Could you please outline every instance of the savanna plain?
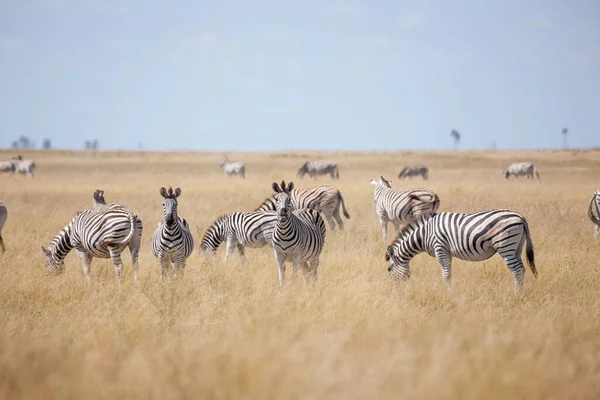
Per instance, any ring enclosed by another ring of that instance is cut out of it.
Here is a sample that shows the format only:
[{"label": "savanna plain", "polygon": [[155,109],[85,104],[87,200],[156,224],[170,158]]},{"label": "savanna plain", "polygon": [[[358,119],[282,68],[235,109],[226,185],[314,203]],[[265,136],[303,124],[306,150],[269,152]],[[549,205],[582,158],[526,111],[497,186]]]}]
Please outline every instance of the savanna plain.
[{"label": "savanna plain", "polygon": [[[420,398],[455,399],[588,399],[600,397],[600,243],[596,243],[586,209],[595,190],[600,187],[600,150],[541,152],[310,152],[228,153],[229,160],[246,162],[246,179],[225,178],[219,164],[221,153],[23,152],[37,163],[36,177],[0,175],[0,199],[9,211],[3,234],[7,250],[0,258],[0,399],[179,399],[184,398],[287,399]],[[207,261],[195,250],[188,260],[183,279],[163,280],[150,246],[151,235],[162,216],[161,186],[182,187],[178,213],[189,221],[196,243],[215,218],[230,211],[251,211],[272,193],[271,182],[284,179],[300,187],[331,183],[340,189],[350,215],[342,231],[328,229],[317,284],[307,286],[301,274],[292,282],[289,264],[284,288],[279,288],[276,259],[269,248],[247,249],[244,263],[236,252],[226,265],[222,245],[213,261]],[[440,211],[470,212],[498,208],[513,209],[528,218],[540,278],[535,279],[527,267],[523,294],[514,294],[512,276],[498,255],[482,263],[469,263],[454,259],[451,291],[445,288],[437,261],[423,253],[411,262],[412,277],[406,282],[389,281],[382,237],[369,180],[384,175],[396,189],[426,187],[437,192],[441,200]],[[118,283],[110,260],[93,259],[91,284],[86,283],[78,257],[73,251],[66,259],[64,274],[47,276],[42,250],[77,211],[91,208],[94,189],[104,189],[107,202],[121,202],[140,216],[144,225],[139,281],[134,284],[129,250],[123,251],[124,275]],[[341,178],[296,179],[296,170],[308,159],[332,159],[338,162]],[[542,180],[503,181],[502,171],[510,162],[531,161],[537,164]],[[424,164],[430,168],[430,180],[396,178],[403,165]],[[2,150],[1,160],[17,154]]]}]

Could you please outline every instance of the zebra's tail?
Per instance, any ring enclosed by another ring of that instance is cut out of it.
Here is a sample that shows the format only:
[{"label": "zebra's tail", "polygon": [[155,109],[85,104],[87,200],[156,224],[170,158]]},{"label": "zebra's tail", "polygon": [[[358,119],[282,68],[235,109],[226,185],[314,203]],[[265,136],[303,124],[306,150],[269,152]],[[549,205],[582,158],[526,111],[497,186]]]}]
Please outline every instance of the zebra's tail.
[{"label": "zebra's tail", "polygon": [[523,222],[524,226],[526,242],[526,255],[528,263],[533,274],[536,279],[539,275],[535,266],[534,257],[534,253],[533,244],[531,239],[527,221],[523,217]]},{"label": "zebra's tail", "polygon": [[128,234],[124,240],[120,242],[111,242],[106,240],[103,242],[105,246],[110,247],[108,246],[114,247],[128,244],[133,236],[135,232],[136,228],[136,215],[132,213],[129,211],[127,211],[130,224],[131,228]]},{"label": "zebra's tail", "polygon": [[338,192],[340,201],[341,203],[344,216],[348,219],[350,219],[350,216],[346,209],[343,197],[342,197],[341,193]]}]

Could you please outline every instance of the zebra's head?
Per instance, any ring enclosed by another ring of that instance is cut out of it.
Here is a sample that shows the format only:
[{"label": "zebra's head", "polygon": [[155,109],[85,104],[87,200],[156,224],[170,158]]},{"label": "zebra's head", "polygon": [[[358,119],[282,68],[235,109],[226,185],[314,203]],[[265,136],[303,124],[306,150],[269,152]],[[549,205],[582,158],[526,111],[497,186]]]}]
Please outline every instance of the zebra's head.
[{"label": "zebra's head", "polygon": [[276,211],[279,221],[287,221],[291,216],[291,206],[290,191],[293,190],[294,185],[293,182],[289,182],[286,188],[285,181],[282,181],[280,186],[275,182],[273,182],[272,187],[276,193],[275,197]]},{"label": "zebra's head", "polygon": [[406,260],[400,256],[394,245],[389,245],[386,250],[385,259],[388,263],[388,273],[389,277],[395,279],[408,280],[410,276],[409,260]]},{"label": "zebra's head", "polygon": [[308,171],[308,162],[305,162],[302,167],[298,170],[297,175],[298,178],[302,178]]},{"label": "zebra's head", "polygon": [[227,158],[224,154],[221,159],[220,166],[220,167],[224,167],[224,166],[227,162]]},{"label": "zebra's head", "polygon": [[46,258],[46,269],[48,273],[53,273],[57,274],[63,271],[64,262],[64,258],[57,257],[56,254],[55,246],[52,242],[48,247],[40,246]]},{"label": "zebra's head", "polygon": [[167,225],[173,225],[177,220],[177,199],[181,194],[182,190],[178,187],[174,192],[171,186],[167,191],[164,187],[160,187],[160,195],[164,198],[163,203],[163,207],[164,219]]}]

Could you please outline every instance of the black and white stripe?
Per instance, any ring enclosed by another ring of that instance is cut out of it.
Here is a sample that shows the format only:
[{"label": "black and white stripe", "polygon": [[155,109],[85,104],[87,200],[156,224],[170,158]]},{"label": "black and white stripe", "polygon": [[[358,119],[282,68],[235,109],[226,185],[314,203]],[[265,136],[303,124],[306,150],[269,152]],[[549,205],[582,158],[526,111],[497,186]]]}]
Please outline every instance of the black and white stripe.
[{"label": "black and white stripe", "polygon": [[371,180],[370,182],[374,187],[374,198],[376,205],[376,213],[379,218],[384,242],[387,242],[387,226],[389,221],[394,224],[396,231],[400,229],[400,224],[406,224],[423,215],[427,215],[435,213],[439,207],[440,203],[438,195],[430,190],[421,188],[402,191],[395,190],[391,188],[390,183],[381,176],[379,181]]},{"label": "black and white stripe", "polygon": [[[340,216],[340,206],[341,206],[345,217],[349,219],[350,216],[345,207],[344,200],[339,190],[333,186],[327,185],[316,186],[316,187],[301,189],[294,189],[290,191],[291,204],[292,210],[307,208],[312,209],[322,214],[329,224],[332,230],[335,229],[335,220],[341,230],[343,228],[343,222]],[[264,200],[255,211],[276,211],[276,206],[275,195]]]},{"label": "black and white stripe", "polygon": [[534,251],[526,219],[514,211],[503,209],[466,214],[445,212],[432,216],[421,217],[402,229],[395,241],[387,247],[385,258],[389,262],[388,269],[390,277],[408,279],[410,275],[409,262],[413,257],[422,252],[426,252],[437,259],[440,264],[445,283],[450,287],[451,275],[451,261],[453,257],[468,261],[483,261],[498,253],[514,276],[516,292],[522,288],[525,270],[521,256],[523,246],[526,242],[526,256],[532,272],[537,278],[537,272],[534,262]]},{"label": "black and white stripe", "polygon": [[187,222],[183,217],[178,216],[177,208],[178,204],[177,198],[181,195],[181,188],[176,188],[174,192],[170,186],[168,190],[163,187],[161,187],[159,192],[163,198],[163,218],[158,224],[152,238],[152,253],[160,262],[162,275],[166,276],[172,265],[176,276],[180,271],[183,276],[183,274],[187,258],[192,254],[194,245],[193,238]]},{"label": "black and white stripe", "polygon": [[594,224],[594,237],[596,241],[600,232],[600,189],[598,189],[590,201],[588,209],[588,216]]},{"label": "black and white stripe", "polygon": [[216,219],[206,231],[201,240],[200,247],[200,251],[207,256],[212,256],[217,250],[221,243],[226,242],[226,249],[225,260],[227,261],[236,247],[241,257],[245,256],[244,247],[261,248],[268,244],[271,245],[272,235],[277,219],[275,213],[267,213],[260,211],[254,212],[233,212],[222,216]]},{"label": "black and white stripe", "polygon": [[414,176],[422,176],[423,179],[426,180],[428,179],[428,168],[424,166],[407,166],[399,173],[398,178],[411,178]]},{"label": "black and white stripe", "polygon": [[220,165],[224,170],[225,176],[232,176],[236,175],[244,179],[245,177],[245,164],[241,162],[237,162],[229,163],[225,155],[224,157],[223,155]]},{"label": "black and white stripe", "polygon": [[32,160],[23,160],[22,156],[19,155],[9,160],[14,165],[14,171],[15,171],[23,175],[27,175],[33,178],[36,165]]},{"label": "black and white stripe", "polygon": [[332,179],[339,179],[339,172],[337,163],[333,161],[321,160],[317,160],[315,161],[309,161],[303,164],[303,166],[298,170],[297,175],[298,178],[302,178],[305,174],[309,174],[311,179],[316,176],[323,175],[330,175]]},{"label": "black and white stripe", "polygon": [[[130,242],[135,232],[135,215],[126,209],[116,209],[100,211],[92,209],[81,212],[77,212],[69,224],[60,231],[53,239],[47,249],[42,245],[42,250],[46,256],[46,267],[48,272],[53,273],[62,272],[65,258],[71,249],[75,249],[83,264],[83,271],[87,280],[90,280],[90,267],[93,257],[102,258],[112,258],[118,280],[123,270],[121,255],[122,251]],[[137,263],[133,265],[135,279],[137,279]]]},{"label": "black and white stripe", "polygon": [[272,240],[275,257],[279,267],[279,283],[283,286],[285,275],[285,261],[293,262],[293,279],[299,266],[302,270],[306,280],[309,280],[311,270],[316,281],[319,262],[319,257],[323,249],[326,230],[324,221],[317,211],[305,208],[292,211],[290,193],[293,188],[293,181],[286,186],[282,180],[281,187],[276,183],[271,184],[276,194],[276,211],[271,213],[277,216],[277,222],[273,231]]},{"label": "black and white stripe", "polygon": [[0,248],[4,254],[5,250],[5,247],[2,235],[2,230],[5,224],[8,215],[6,206],[1,202],[0,203]]},{"label": "black and white stripe", "polygon": [[525,176],[529,179],[534,179],[534,175],[539,181],[540,177],[535,165],[530,162],[522,162],[520,163],[514,163],[510,165],[505,169],[503,173],[504,179],[508,179],[512,174],[517,180],[519,176]]}]

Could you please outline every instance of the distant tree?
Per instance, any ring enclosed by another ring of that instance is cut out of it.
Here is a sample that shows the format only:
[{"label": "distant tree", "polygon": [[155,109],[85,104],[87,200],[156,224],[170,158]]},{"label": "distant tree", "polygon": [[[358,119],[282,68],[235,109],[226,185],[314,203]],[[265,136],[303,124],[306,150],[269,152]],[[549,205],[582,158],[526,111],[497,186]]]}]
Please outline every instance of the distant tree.
[{"label": "distant tree", "polygon": [[15,141],[13,141],[12,146],[14,148],[28,149],[35,148],[35,143],[29,138],[26,136],[22,135]]},{"label": "distant tree", "polygon": [[47,139],[44,139],[42,146],[43,149],[51,149],[51,140],[49,138],[45,138]]},{"label": "distant tree", "polygon": [[91,147],[91,142],[89,140],[85,140],[84,144],[84,148],[87,150],[89,150]]},{"label": "distant tree", "polygon": [[456,151],[457,149],[461,139],[461,134],[455,129],[453,129],[450,134],[454,142],[455,148]]},{"label": "distant tree", "polygon": [[563,141],[563,147],[565,150],[568,146],[567,141],[568,132],[568,128],[564,128],[562,129]]},{"label": "distant tree", "polygon": [[95,139],[91,142],[91,146],[93,150],[97,150],[98,148],[98,141],[99,140]]}]

